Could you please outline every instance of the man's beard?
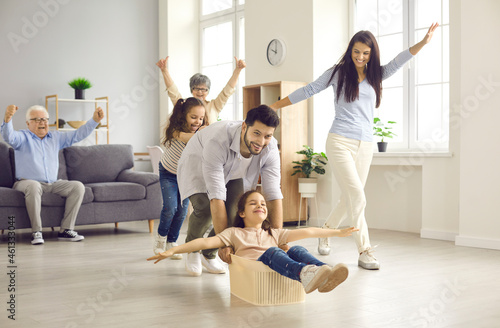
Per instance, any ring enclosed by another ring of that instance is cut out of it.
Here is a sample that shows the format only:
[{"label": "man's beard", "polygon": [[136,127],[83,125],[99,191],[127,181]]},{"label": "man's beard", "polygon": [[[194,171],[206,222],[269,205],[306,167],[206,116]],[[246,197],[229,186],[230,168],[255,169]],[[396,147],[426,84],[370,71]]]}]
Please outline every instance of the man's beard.
[{"label": "man's beard", "polygon": [[244,135],[244,142],[247,148],[252,155],[259,155],[265,147],[266,146],[261,147],[261,148],[260,152],[256,152],[252,151],[251,146],[250,142],[249,144],[247,137],[248,129],[248,127]]}]

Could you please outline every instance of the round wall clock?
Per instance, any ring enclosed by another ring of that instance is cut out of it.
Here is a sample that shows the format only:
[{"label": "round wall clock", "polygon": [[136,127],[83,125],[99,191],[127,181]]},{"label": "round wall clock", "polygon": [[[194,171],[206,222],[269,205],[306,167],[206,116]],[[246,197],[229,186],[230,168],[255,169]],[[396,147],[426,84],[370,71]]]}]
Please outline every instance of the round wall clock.
[{"label": "round wall clock", "polygon": [[284,42],[278,39],[274,39],[269,42],[266,53],[267,59],[270,64],[274,66],[280,65],[284,61],[286,54],[286,48]]}]

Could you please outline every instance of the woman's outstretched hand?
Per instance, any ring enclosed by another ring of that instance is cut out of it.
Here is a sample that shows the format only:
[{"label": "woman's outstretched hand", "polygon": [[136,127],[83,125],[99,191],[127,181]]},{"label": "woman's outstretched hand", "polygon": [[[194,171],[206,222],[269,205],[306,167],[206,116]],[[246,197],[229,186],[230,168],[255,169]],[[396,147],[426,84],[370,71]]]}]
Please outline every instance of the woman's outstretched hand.
[{"label": "woman's outstretched hand", "polygon": [[430,42],[433,36],[433,34],[436,29],[439,25],[437,22],[431,25],[427,33],[423,39],[422,42],[424,42],[426,44]]},{"label": "woman's outstretched hand", "polygon": [[427,33],[421,41],[417,43],[413,46],[409,48],[410,53],[414,56],[427,44],[430,42],[433,36],[434,31],[436,30],[439,25],[437,22],[431,25]]}]

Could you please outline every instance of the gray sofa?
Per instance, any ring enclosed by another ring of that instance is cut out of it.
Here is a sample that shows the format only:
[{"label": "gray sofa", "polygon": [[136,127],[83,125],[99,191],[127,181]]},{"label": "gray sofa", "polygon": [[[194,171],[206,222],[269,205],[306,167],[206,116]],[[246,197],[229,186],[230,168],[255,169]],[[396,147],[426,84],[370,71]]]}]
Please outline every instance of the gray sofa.
[{"label": "gray sofa", "polygon": [[[75,180],[81,181],[85,186],[85,195],[75,225],[85,225],[105,223],[115,223],[128,221],[149,220],[150,233],[153,228],[153,220],[159,218],[162,205],[162,198],[158,175],[146,172],[137,172],[133,170],[134,162],[132,146],[128,145],[96,145],[94,146],[74,146],[66,148],[60,151],[59,158],[60,165],[58,175],[58,179]],[[13,149],[4,142],[0,142],[0,229],[4,230],[9,228],[9,216],[15,216],[15,229],[31,228],[31,224],[25,206],[24,194],[11,188],[15,181],[15,158]],[[58,227],[64,215],[65,199],[55,194],[45,192],[42,196],[42,209],[41,214],[43,227]]]}]

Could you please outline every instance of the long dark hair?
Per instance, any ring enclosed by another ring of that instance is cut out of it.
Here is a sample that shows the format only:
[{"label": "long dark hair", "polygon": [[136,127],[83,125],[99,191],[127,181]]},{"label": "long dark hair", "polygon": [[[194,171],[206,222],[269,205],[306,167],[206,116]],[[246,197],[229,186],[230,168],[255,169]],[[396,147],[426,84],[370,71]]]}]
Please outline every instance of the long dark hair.
[{"label": "long dark hair", "polygon": [[[193,107],[198,106],[205,106],[201,100],[194,97],[190,97],[185,99],[179,99],[175,105],[171,115],[170,116],[164,135],[161,142],[166,147],[167,143],[171,144],[171,141],[174,137],[174,132],[188,132],[186,116]],[[208,125],[207,117],[205,112],[204,120],[203,121],[203,125]]]},{"label": "long dark hair", "polygon": [[335,66],[331,77],[329,83],[331,82],[336,73],[338,73],[338,80],[336,94],[337,102],[340,98],[342,93],[346,102],[352,102],[359,98],[359,84],[357,71],[352,59],[352,50],[355,43],[360,42],[371,48],[370,56],[370,60],[365,69],[367,82],[374,88],[376,95],[376,109],[380,106],[382,95],[382,70],[380,64],[380,54],[378,44],[373,34],[369,31],[358,31],[352,38],[349,43],[347,50]]},{"label": "long dark hair", "polygon": [[[234,223],[234,227],[235,227],[245,228],[244,219],[239,214],[245,211],[245,206],[247,199],[250,195],[254,193],[258,193],[262,195],[259,191],[255,190],[250,190],[246,192],[240,197],[240,198],[237,205],[237,212],[235,216]],[[272,236],[271,229],[271,225],[269,221],[269,217],[267,217],[262,223],[262,224],[261,228],[266,231]]]}]

